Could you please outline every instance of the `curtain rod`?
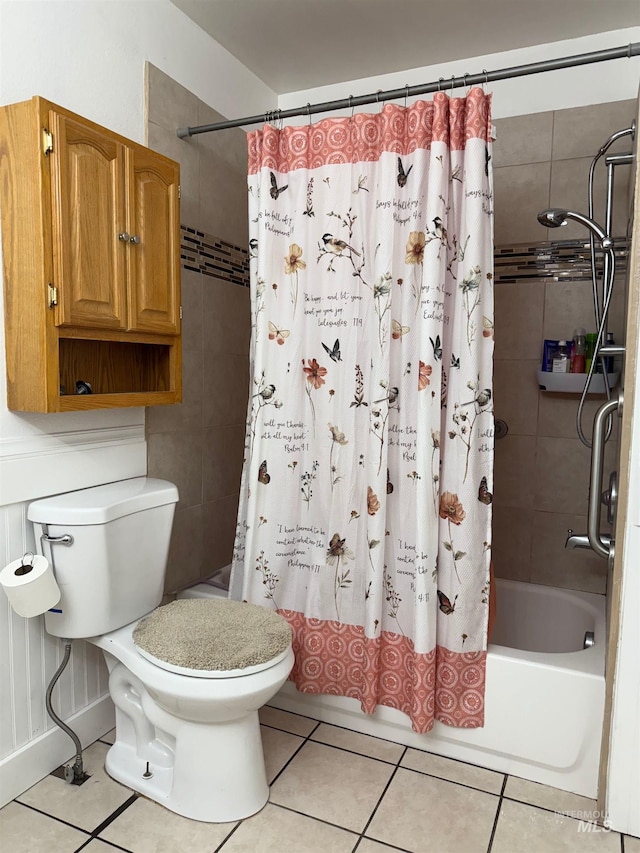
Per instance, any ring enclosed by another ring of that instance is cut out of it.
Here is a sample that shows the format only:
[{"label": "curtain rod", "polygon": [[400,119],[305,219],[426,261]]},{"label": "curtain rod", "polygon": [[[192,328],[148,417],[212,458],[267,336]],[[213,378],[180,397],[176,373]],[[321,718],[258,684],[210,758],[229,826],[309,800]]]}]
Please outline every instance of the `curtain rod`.
[{"label": "curtain rod", "polygon": [[271,110],[263,114],[205,125],[177,129],[177,136],[182,139],[198,134],[233,128],[305,115],[310,116],[314,114],[360,106],[384,101],[411,97],[423,94],[486,83],[495,81],[616,59],[640,55],[640,42],[614,48],[506,68],[489,72],[484,70],[480,73],[442,78],[435,82],[410,86],[364,95],[356,96],[283,110]]}]

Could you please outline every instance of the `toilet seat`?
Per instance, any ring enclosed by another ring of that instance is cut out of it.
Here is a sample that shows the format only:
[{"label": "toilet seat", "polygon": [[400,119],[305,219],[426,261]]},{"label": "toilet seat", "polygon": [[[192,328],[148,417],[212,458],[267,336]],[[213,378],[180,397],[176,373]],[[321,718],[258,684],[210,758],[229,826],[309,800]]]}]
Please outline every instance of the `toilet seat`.
[{"label": "toilet seat", "polygon": [[251,604],[229,600],[199,599],[181,599],[159,608],[138,622],[132,633],[137,653],[154,665],[169,672],[190,677],[216,679],[241,677],[266,670],[283,660],[291,646],[291,629],[285,619],[273,611]]},{"label": "toilet seat", "polygon": [[288,647],[271,659],[256,665],[230,670],[210,670],[196,669],[178,666],[158,658],[136,645],[136,652],[154,665],[166,671],[185,676],[206,679],[226,679],[247,676],[267,669],[278,664],[287,656],[289,651]]}]

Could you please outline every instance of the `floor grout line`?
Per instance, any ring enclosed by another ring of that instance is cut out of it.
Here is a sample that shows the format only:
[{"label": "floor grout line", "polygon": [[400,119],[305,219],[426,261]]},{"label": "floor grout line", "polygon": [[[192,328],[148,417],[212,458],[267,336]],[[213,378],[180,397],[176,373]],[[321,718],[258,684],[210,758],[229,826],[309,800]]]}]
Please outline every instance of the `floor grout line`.
[{"label": "floor grout line", "polygon": [[117,808],[94,829],[91,834],[95,838],[114,821],[138,799],[138,795],[136,793],[132,793],[132,795],[123,803]]},{"label": "floor grout line", "polygon": [[385,786],[364,827],[360,834],[361,838],[365,835],[376,813],[376,812],[388,790],[400,767],[400,763],[406,754],[408,747],[405,747],[403,752],[394,768],[392,773]]},{"label": "floor grout line", "polygon": [[62,818],[60,818],[35,806],[23,802],[16,798],[13,802],[33,811],[83,833],[88,836],[88,840],[92,840],[91,832],[68,821]]},{"label": "floor grout line", "polygon": [[504,796],[504,792],[507,784],[508,775],[504,774],[502,786],[500,792],[491,833],[487,849],[487,853],[491,853],[492,848],[494,841],[503,800]]}]

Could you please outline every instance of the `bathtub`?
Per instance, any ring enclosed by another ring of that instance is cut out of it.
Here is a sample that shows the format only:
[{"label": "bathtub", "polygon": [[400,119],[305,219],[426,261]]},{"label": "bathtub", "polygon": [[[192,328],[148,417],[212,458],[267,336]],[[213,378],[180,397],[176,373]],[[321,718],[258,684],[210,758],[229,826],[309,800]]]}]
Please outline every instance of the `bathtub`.
[{"label": "bathtub", "polygon": [[[358,701],[343,696],[302,694],[288,681],[270,702],[272,706],[363,733],[590,797],[596,798],[604,708],[605,596],[497,579],[497,617],[487,655],[485,725],[480,729],[456,729],[437,722],[430,733],[421,735],[412,731],[407,717],[395,709],[379,706],[374,715],[363,715]],[[225,595],[223,590],[201,583],[181,595],[192,597]],[[585,633],[592,632],[596,643],[584,649]]]},{"label": "bathtub", "polygon": [[[497,579],[497,618],[487,656],[485,723],[482,729],[456,729],[437,722],[430,733],[419,735],[412,731],[407,716],[396,710],[380,706],[372,716],[362,714],[358,700],[327,695],[302,694],[288,681],[270,703],[275,707],[346,728],[590,797],[596,799],[604,708],[605,596]],[[593,632],[596,644],[583,649],[585,632]]]}]

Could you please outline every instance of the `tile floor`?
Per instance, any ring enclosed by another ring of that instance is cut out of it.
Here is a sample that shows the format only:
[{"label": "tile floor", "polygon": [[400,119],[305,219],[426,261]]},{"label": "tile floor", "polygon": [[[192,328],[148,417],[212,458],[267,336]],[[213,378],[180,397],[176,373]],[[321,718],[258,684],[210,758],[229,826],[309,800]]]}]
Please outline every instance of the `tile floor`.
[{"label": "tile floor", "polygon": [[268,707],[260,712],[268,778],[272,787],[270,801],[260,813],[243,821],[224,824],[203,824],[177,816],[108,778],[102,766],[112,735],[108,734],[85,751],[85,769],[92,776],[82,787],[73,787],[50,775],[0,811],[0,849],[5,853],[107,853],[119,850],[128,853],[341,853],[386,853],[401,851],[437,853],[623,853],[640,853],[640,839],[605,831],[578,819],[583,812],[594,810],[596,802],[527,781],[408,748]]}]

